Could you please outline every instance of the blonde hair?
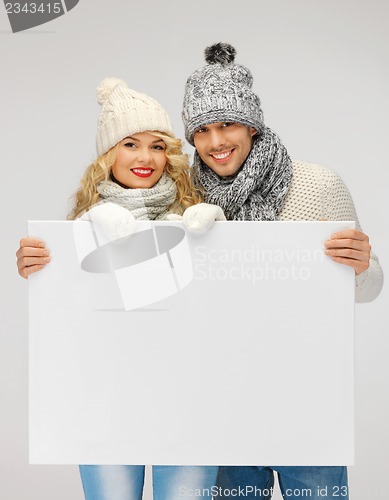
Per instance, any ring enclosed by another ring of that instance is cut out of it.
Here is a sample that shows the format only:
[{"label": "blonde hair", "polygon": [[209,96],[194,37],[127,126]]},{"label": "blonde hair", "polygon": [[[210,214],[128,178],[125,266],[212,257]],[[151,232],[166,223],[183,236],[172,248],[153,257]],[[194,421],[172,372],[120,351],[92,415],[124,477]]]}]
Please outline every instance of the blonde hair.
[{"label": "blonde hair", "polygon": [[[163,140],[166,145],[165,153],[167,160],[164,171],[175,182],[177,189],[177,197],[175,202],[171,206],[176,212],[181,213],[185,208],[203,201],[202,193],[195,187],[191,178],[191,173],[188,160],[188,156],[182,152],[182,140],[159,132],[152,131],[151,134]],[[81,179],[79,188],[74,196],[74,205],[67,218],[70,220],[76,219],[79,215],[88,210],[101,199],[96,187],[102,182],[107,182],[110,178],[112,167],[116,160],[119,143],[99,157],[87,167]]]}]

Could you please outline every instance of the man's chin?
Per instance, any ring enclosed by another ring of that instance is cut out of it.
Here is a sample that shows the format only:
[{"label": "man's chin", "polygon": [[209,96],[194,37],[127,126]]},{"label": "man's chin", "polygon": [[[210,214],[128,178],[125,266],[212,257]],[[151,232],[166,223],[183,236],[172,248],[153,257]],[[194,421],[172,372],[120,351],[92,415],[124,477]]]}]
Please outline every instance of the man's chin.
[{"label": "man's chin", "polygon": [[224,179],[232,178],[237,175],[237,174],[241,169],[243,165],[237,166],[234,163],[232,159],[224,164],[217,162],[207,156],[206,160],[201,156],[203,163],[221,178],[226,178]]},{"label": "man's chin", "polygon": [[226,178],[233,177],[237,175],[239,173],[243,166],[243,164],[238,164],[238,166],[235,162],[231,162],[224,165],[217,164],[209,167],[216,173],[221,177]]}]

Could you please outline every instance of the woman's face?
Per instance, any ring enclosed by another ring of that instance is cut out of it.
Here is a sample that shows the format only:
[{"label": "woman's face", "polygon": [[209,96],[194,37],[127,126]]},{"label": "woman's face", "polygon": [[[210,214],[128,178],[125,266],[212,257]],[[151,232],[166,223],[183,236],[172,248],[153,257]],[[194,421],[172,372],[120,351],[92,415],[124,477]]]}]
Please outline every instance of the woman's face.
[{"label": "woman's face", "polygon": [[162,175],[167,161],[165,152],[166,146],[164,141],[148,132],[140,132],[127,137],[120,142],[116,159],[112,167],[112,173],[115,181],[124,188],[151,188],[158,182]]}]

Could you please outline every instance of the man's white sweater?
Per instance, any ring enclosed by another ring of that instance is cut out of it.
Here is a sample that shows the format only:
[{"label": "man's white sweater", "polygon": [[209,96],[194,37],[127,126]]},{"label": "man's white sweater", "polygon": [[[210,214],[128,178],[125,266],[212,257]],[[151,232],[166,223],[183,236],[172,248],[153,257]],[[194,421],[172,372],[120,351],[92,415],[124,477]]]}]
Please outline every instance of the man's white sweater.
[{"label": "man's white sweater", "polygon": [[[323,219],[330,221],[355,221],[357,230],[362,231],[350,193],[339,175],[325,167],[300,161],[293,161],[293,171],[292,182],[279,218],[284,221],[316,221]],[[356,277],[356,302],[369,302],[375,299],[381,291],[383,280],[383,272],[376,256],[372,253],[368,269]]]}]

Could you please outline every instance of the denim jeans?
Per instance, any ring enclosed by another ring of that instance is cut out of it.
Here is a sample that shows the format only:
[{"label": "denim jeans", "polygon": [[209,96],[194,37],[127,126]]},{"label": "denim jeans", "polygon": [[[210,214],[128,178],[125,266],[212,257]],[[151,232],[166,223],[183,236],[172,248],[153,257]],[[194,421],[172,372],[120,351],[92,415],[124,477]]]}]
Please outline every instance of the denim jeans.
[{"label": "denim jeans", "polygon": [[274,473],[278,473],[278,479],[283,499],[296,500],[308,499],[313,500],[349,500],[348,494],[347,471],[346,467],[326,466],[270,466],[266,467],[258,466],[236,466],[232,467],[220,466],[217,481],[217,489],[218,495],[213,498],[219,500],[233,497],[256,500],[271,500],[274,487]]},{"label": "denim jeans", "polygon": [[[80,473],[86,500],[141,500],[142,496],[144,480],[144,466],[122,465],[80,465]],[[186,500],[191,499],[212,500],[211,489],[215,486],[218,470],[218,466],[153,466],[152,470],[153,482],[153,500]],[[200,491],[201,495],[196,495],[195,490]]]}]

